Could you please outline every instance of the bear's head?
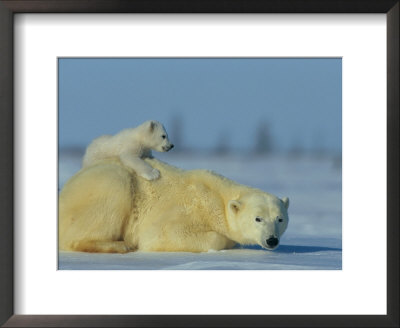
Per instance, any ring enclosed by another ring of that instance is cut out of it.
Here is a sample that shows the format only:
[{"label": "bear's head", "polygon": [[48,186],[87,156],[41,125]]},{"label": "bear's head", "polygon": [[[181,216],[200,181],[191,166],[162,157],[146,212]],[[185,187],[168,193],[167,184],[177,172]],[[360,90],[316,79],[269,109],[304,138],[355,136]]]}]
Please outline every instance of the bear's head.
[{"label": "bear's head", "polygon": [[172,149],[174,146],[169,140],[168,135],[164,127],[161,123],[157,121],[152,120],[145,123],[146,134],[145,141],[146,146],[151,149],[157,151],[162,152],[166,152]]},{"label": "bear's head", "polygon": [[285,197],[282,199],[270,194],[259,192],[255,192],[244,195],[235,200],[228,201],[228,220],[233,231],[236,241],[242,244],[257,244],[267,249],[272,250],[278,247],[280,238],[288,227],[288,215],[289,199]]}]

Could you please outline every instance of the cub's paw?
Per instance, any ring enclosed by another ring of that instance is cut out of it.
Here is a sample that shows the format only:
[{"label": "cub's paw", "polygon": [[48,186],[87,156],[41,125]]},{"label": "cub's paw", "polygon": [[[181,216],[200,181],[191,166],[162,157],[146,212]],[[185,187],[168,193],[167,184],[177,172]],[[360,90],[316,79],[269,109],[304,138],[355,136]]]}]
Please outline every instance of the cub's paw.
[{"label": "cub's paw", "polygon": [[147,180],[154,180],[159,178],[160,177],[160,173],[157,169],[153,169],[150,171],[142,174],[141,176]]}]

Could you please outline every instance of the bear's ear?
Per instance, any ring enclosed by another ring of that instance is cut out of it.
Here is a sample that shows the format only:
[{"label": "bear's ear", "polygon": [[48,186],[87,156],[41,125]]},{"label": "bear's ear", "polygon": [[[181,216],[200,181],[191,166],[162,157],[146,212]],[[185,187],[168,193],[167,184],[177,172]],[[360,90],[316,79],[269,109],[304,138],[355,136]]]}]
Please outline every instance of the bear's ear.
[{"label": "bear's ear", "polygon": [[282,201],[286,209],[288,209],[289,205],[289,198],[288,197],[284,197],[283,196]]},{"label": "bear's ear", "polygon": [[234,214],[235,212],[235,214],[239,212],[241,207],[242,206],[240,202],[236,200],[231,200],[230,202],[229,200],[228,206],[229,204],[229,208]]},{"label": "bear's ear", "polygon": [[156,122],[154,121],[150,121],[149,124],[149,131],[152,133],[154,130],[156,126]]}]

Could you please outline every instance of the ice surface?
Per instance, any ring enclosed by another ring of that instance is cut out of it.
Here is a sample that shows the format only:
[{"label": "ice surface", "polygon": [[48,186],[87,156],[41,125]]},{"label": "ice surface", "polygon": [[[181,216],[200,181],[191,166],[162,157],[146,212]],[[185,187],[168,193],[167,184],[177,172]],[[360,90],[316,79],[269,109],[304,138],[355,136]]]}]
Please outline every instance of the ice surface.
[{"label": "ice surface", "polygon": [[[289,225],[278,249],[269,252],[257,246],[238,246],[234,249],[204,253],[168,253],[134,252],[126,254],[96,254],[73,252],[59,252],[59,269],[74,270],[78,269],[89,270],[124,270],[128,269],[147,270],[151,269],[176,270],[334,270],[342,269],[342,176],[338,159],[332,156],[308,156],[296,157],[285,155],[257,156],[223,156],[176,154],[156,154],[160,159],[184,169],[210,169],[240,183],[261,189],[281,197],[290,197],[289,218]],[[59,189],[74,174],[80,169],[81,154],[75,153],[60,152],[59,161]]]}]

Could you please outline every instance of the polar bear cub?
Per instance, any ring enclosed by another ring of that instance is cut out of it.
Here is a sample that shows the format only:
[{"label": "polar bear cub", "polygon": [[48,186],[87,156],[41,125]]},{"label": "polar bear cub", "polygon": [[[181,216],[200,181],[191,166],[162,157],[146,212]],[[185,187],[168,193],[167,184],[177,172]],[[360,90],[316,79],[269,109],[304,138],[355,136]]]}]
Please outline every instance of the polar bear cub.
[{"label": "polar bear cub", "polygon": [[160,176],[160,172],[151,166],[142,159],[147,158],[152,158],[152,154],[151,150],[162,152],[167,152],[175,146],[169,140],[168,135],[163,125],[159,121],[150,120],[134,128],[125,129],[114,135],[103,135],[93,140],[91,144],[87,147],[83,160],[83,167],[87,167],[100,160],[118,156],[123,164],[133,169],[140,176],[148,180],[156,179]]}]

